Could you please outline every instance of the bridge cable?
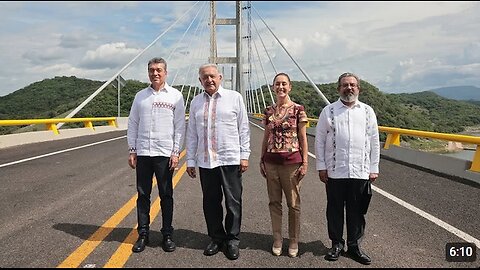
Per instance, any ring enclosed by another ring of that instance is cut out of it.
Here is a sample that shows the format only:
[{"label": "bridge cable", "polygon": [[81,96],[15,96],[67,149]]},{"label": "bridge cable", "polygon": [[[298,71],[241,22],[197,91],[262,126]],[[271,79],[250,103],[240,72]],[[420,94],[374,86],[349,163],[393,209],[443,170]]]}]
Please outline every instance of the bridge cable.
[{"label": "bridge cable", "polygon": [[[171,52],[167,58],[167,63],[168,63],[175,52],[179,45],[183,40],[185,38],[186,34],[190,29],[193,24],[196,20],[199,14],[204,8],[205,7],[207,2],[204,2],[200,9],[199,8],[195,16],[187,28],[184,32],[181,38],[176,43],[174,48]],[[178,71],[172,81],[171,85],[173,86],[176,78],[177,78],[178,73]]]},{"label": "bridge cable", "polygon": [[[191,61],[189,66],[188,67],[187,74],[186,78],[190,78],[190,82],[188,91],[187,98],[185,101],[185,108],[187,108],[190,97],[190,94],[192,90],[192,86],[194,81],[196,81],[198,85],[198,80],[193,80],[198,77],[194,76],[194,75],[190,76],[190,72],[195,69],[193,69],[194,61]],[[200,59],[202,55],[202,51],[203,51],[204,56],[206,54],[208,46],[199,46],[204,50],[194,50],[194,53],[192,53],[192,59],[195,59],[195,56],[198,55]],[[205,18],[205,22],[206,23],[197,25],[195,32],[196,34],[201,25],[203,25],[203,29],[200,29],[200,33],[205,33],[207,29],[208,22]],[[192,99],[196,94],[197,88],[199,89],[199,87],[196,87],[194,89],[194,94],[192,95]],[[189,49],[194,43],[194,42],[190,42],[189,45]],[[185,86],[185,81],[182,87],[182,93]],[[196,35],[196,39],[200,39],[200,35]]]},{"label": "bridge cable", "polygon": [[[206,22],[205,10],[203,10],[204,12],[204,19],[199,22],[196,27],[193,34],[193,38],[191,39],[199,39],[199,35],[198,33],[200,28],[200,33],[203,33],[204,29],[206,29],[205,25],[207,21]],[[192,76],[189,76],[195,61],[191,60],[186,68],[186,75],[184,80],[180,91],[183,93],[183,91],[186,85],[186,81],[188,77],[191,81]],[[192,49],[194,44],[197,42],[192,42],[190,41],[185,51],[192,52],[194,53],[190,53],[190,59],[195,59],[196,55],[198,54],[198,50]],[[187,98],[185,101],[185,106],[189,105],[188,104],[188,100],[190,95],[191,85],[190,86],[190,87]],[[176,76],[177,76],[180,71],[181,70],[178,70]],[[204,26],[201,30],[201,28],[199,27]],[[199,46],[202,47],[204,46]]]},{"label": "bridge cable", "polygon": [[255,7],[252,6],[255,11],[267,28],[284,50],[291,59],[299,69],[305,77],[310,83],[313,87],[319,94],[326,104],[330,104],[330,102],[328,100],[318,88],[315,84],[306,73],[300,66],[294,58],[293,58],[285,47],[278,38],[273,32],[263,19],[258,12]]},{"label": "bridge cable", "polygon": [[260,39],[261,42],[266,53],[268,58],[269,58],[269,61],[271,64],[276,75],[278,73],[274,64],[271,58],[269,52],[268,54],[268,50],[267,50],[262,38],[257,28],[255,21],[252,21],[257,34]]},{"label": "bridge cable", "polygon": [[[207,6],[206,3],[208,2],[204,2],[204,3],[200,9],[198,9],[198,11],[194,18],[188,27],[188,30],[185,32],[184,32],[181,40],[182,42],[187,32],[190,28],[195,21],[197,17],[200,12],[205,12],[205,7]],[[180,71],[180,67],[175,74],[172,81],[172,85],[174,84],[177,78]],[[202,21],[200,18],[199,21],[197,25],[193,34],[195,36],[199,26],[202,22]],[[188,43],[188,48],[192,45],[192,41]],[[191,58],[193,58],[192,56]]]},{"label": "bridge cable", "polygon": [[[260,89],[260,93],[262,88],[257,85],[260,84],[260,81],[258,77],[258,69],[256,64],[256,60],[258,60],[254,54],[252,52],[252,62],[254,69],[253,69],[255,72],[252,71],[252,77],[254,73],[255,77],[256,75],[256,80],[253,81],[254,85],[254,89],[255,95],[257,102],[258,112],[259,114],[262,113],[262,110],[260,106],[260,95],[263,99],[263,95],[262,95],[258,93]],[[263,102],[264,106],[265,109],[265,102]]]},{"label": "bridge cable", "polygon": [[[161,34],[151,43],[138,54],[128,63],[114,75],[108,80],[99,88],[85,100],[76,108],[65,117],[66,118],[70,118],[73,116],[85,106],[97,95],[128,67],[137,59],[147,50],[153,45],[165,34],[175,25],[199,3],[201,1],[198,1],[189,9],[178,19]],[[60,123],[58,124],[57,125],[57,129],[61,127],[64,123]]]},{"label": "bridge cable", "polygon": [[[263,65],[259,54],[258,48],[257,48],[255,40],[253,40],[254,46],[255,49],[258,57],[259,61],[263,74],[265,81],[267,87],[271,98],[271,102],[272,104],[274,103],[274,99],[270,87],[269,81],[267,79]],[[265,107],[265,98],[263,96],[263,89],[261,92],[262,94],[264,105]]]},{"label": "bridge cable", "polygon": [[[260,100],[258,97],[259,96],[258,92],[260,92],[260,96],[262,97],[263,105],[264,110],[266,107],[265,100],[265,96],[264,98],[262,89],[261,85],[259,77],[258,79],[258,74],[257,69],[258,71],[257,65],[255,59],[259,61],[262,61],[254,56],[253,66],[255,67],[255,74],[257,78],[255,86],[255,94],[257,95],[257,100],[258,108],[259,112],[257,113],[262,113],[262,111],[260,108]],[[260,84],[260,87],[258,87],[258,84]]]}]

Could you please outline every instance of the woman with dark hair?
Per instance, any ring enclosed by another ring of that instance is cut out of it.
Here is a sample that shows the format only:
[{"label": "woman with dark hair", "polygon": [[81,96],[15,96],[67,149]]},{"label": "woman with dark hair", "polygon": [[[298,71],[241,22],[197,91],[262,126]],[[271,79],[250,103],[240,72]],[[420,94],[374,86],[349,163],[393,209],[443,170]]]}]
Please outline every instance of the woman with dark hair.
[{"label": "woman with dark hair", "polygon": [[282,191],[285,195],[288,208],[289,247],[288,252],[289,257],[298,257],[298,245],[300,230],[300,184],[307,171],[308,161],[308,150],[306,132],[306,125],[308,121],[304,106],[297,104],[290,99],[289,94],[292,89],[291,81],[288,75],[284,73],[279,73],[274,77],[273,88],[276,94],[276,102],[265,109],[263,122],[265,129],[262,145],[262,153],[260,165],[261,175],[266,178],[269,201],[269,207],[272,225],[273,237],[272,253],[276,256],[280,256],[282,252],[283,239],[282,234]]}]

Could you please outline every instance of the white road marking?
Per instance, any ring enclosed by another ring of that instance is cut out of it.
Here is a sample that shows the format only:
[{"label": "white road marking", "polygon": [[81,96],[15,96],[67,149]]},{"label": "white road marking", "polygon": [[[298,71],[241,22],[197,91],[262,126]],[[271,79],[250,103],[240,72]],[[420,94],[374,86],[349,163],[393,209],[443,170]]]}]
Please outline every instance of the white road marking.
[{"label": "white road marking", "polygon": [[[480,247],[480,241],[474,237],[464,232],[445,222],[422,210],[412,205],[377,187],[372,184],[372,189],[378,193],[395,202],[413,212],[432,222],[450,232],[456,235],[467,242],[472,242],[478,247]],[[264,128],[254,123],[250,122],[253,125],[264,131]],[[315,159],[317,159],[315,155],[309,152],[308,151],[308,155]]]},{"label": "white road marking", "polygon": [[124,138],[127,136],[125,135],[123,136],[114,138],[97,142],[72,148],[62,150],[37,156],[24,159],[7,163],[1,164],[0,163],[0,168],[25,162],[41,158],[50,156],[80,149],[108,142]]}]

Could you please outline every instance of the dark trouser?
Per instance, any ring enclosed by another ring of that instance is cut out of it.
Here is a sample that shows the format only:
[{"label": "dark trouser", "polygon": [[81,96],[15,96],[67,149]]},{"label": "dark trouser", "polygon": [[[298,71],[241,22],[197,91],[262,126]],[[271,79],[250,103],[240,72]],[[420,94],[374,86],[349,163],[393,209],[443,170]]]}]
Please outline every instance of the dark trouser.
[{"label": "dark trouser", "polygon": [[160,199],[160,203],[162,215],[162,227],[161,231],[162,235],[172,235],[173,233],[172,221],[173,217],[173,186],[172,181],[173,171],[169,169],[169,157],[155,156],[157,157],[141,156],[137,156],[137,163],[136,171],[137,181],[137,190],[138,194],[137,201],[137,205],[138,235],[149,235],[150,215],[150,208],[151,202],[150,197],[152,189],[153,175],[155,172]]},{"label": "dark trouser", "polygon": [[365,224],[365,218],[362,209],[362,203],[364,199],[364,191],[368,185],[369,180],[359,179],[335,179],[329,178],[326,186],[327,196],[327,213],[328,233],[333,246],[339,244],[344,247],[345,242],[343,238],[344,218],[344,206],[346,206],[347,240],[347,246],[350,248],[355,248],[359,246],[360,241],[364,234]]},{"label": "dark trouser", "polygon": [[[213,241],[220,243],[224,241],[238,245],[241,224],[242,210],[242,176],[239,165],[230,165],[226,166],[221,166],[211,169],[199,168],[200,178],[203,196],[203,209],[209,235]],[[225,219],[225,228],[223,225],[223,205],[222,207],[223,193],[225,196],[225,205],[227,213]]]}]

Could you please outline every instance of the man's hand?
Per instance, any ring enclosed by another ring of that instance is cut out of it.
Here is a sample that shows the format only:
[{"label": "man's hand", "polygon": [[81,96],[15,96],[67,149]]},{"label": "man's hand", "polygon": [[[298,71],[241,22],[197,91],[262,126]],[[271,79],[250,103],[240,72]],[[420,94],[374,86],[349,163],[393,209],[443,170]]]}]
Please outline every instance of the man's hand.
[{"label": "man's hand", "polygon": [[169,167],[171,171],[172,169],[172,171],[176,169],[179,162],[179,157],[174,155],[173,154],[170,158],[169,163]]},{"label": "man's hand", "polygon": [[195,167],[187,167],[186,171],[188,175],[192,178],[196,178],[196,172]]},{"label": "man's hand", "polygon": [[249,164],[248,160],[245,159],[241,159],[240,162],[240,169],[241,173],[244,173],[248,168],[248,162]]},{"label": "man's hand", "polygon": [[137,168],[136,167],[137,161],[137,154],[135,153],[130,153],[129,155],[128,162],[129,166],[133,169]]},{"label": "man's hand", "polygon": [[369,175],[369,179],[371,182],[375,182],[373,181],[377,180],[378,176],[378,173],[370,173]]},{"label": "man's hand", "polygon": [[328,179],[328,175],[327,170],[319,170],[319,177],[320,179],[323,183],[327,183]]}]

